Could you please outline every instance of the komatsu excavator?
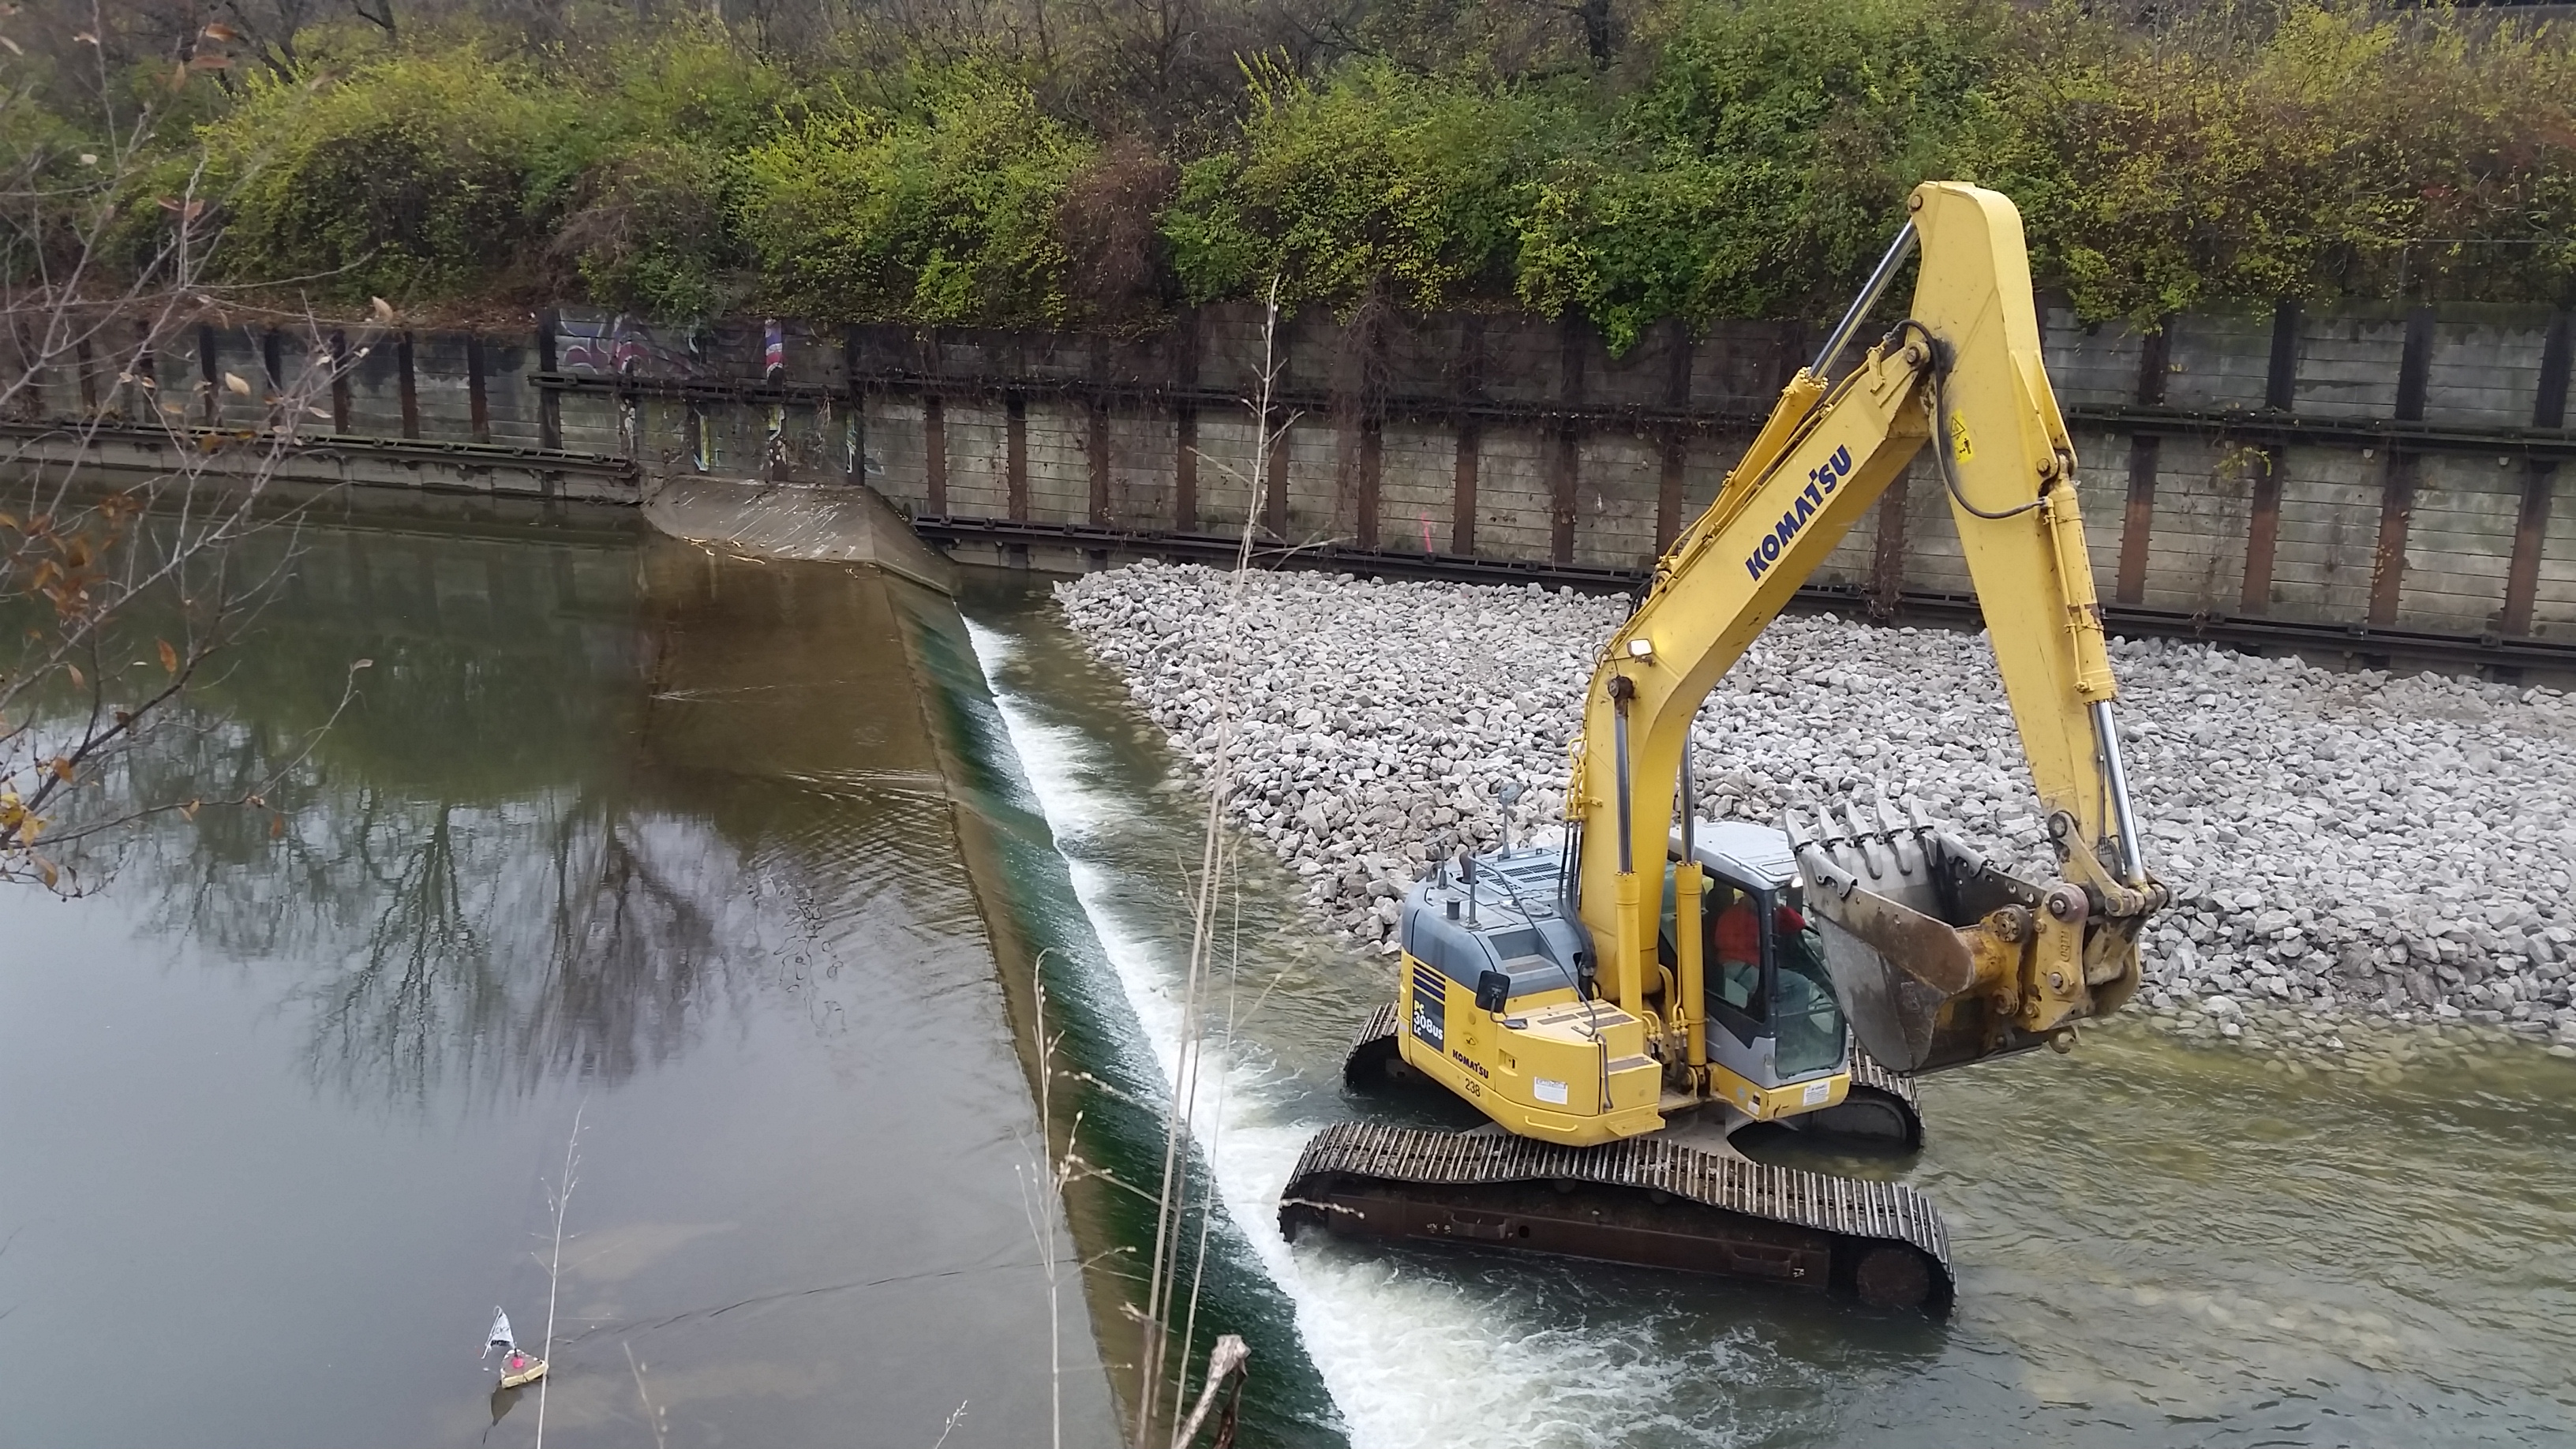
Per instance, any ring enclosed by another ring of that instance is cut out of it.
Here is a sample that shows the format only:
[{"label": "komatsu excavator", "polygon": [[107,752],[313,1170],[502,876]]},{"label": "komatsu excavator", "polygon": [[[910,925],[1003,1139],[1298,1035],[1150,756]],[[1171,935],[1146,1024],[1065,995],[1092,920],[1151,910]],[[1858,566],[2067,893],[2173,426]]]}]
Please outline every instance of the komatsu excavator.
[{"label": "komatsu excavator", "polygon": [[[1311,1140],[1281,1199],[1282,1230],[1445,1242],[1766,1278],[1895,1307],[1945,1312],[1954,1292],[1945,1231],[1936,1210],[1910,1188],[1756,1163],[1728,1142],[1750,1123],[1822,1123],[1920,1145],[1910,1077],[2044,1045],[2071,1048],[2076,1024],[2116,1011],[2137,987],[2140,928],[2170,897],[2144,866],[2112,711],[2115,695],[2076,497],[2074,452],[2045,374],[2020,216],[2005,196],[1962,183],[1925,183],[1909,196],[1910,219],[1814,363],[1796,376],[1711,505],[1667,549],[1632,616],[1609,640],[1591,678],[1558,839],[1445,861],[1403,899],[1395,999],[1363,1028],[1345,1070],[1354,1089],[1425,1078],[1490,1119],[1467,1133],[1364,1120],[1335,1125]],[[1781,827],[1697,821],[1686,759],[1693,723],[1712,687],[1930,440],[2058,860],[2057,880],[2019,879],[1915,812],[1786,813]],[[1895,276],[1920,248],[1911,313],[1839,377],[1838,365]]]}]

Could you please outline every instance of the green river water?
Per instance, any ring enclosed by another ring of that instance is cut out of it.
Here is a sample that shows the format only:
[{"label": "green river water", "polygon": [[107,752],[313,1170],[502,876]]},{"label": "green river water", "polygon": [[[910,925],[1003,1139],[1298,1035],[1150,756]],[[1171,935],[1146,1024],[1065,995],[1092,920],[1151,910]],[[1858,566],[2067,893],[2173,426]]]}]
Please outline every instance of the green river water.
[{"label": "green river water", "polygon": [[[92,899],[0,898],[0,1445],[401,1445],[532,1441],[535,1399],[495,1394],[474,1356],[495,1302],[533,1340],[546,1321],[554,1184],[579,1115],[545,1432],[564,1445],[655,1444],[648,1401],[673,1444],[1026,1446],[1111,1443],[1132,1335],[1119,1311],[1153,1223],[1131,1186],[1158,1171],[1200,813],[1157,737],[1024,579],[971,578],[959,602],[836,564],[742,562],[659,538],[608,510],[458,524],[352,519],[310,531],[295,580],[155,767],[185,780],[252,778],[296,759],[356,657],[374,658],[355,708],[287,769],[283,831],[219,810],[153,824]],[[1925,1083],[1930,1146],[1914,1161],[1810,1164],[1905,1177],[1944,1207],[1960,1267],[1959,1311],[1939,1324],[1734,1284],[1585,1267],[1277,1242],[1269,1202],[1313,1127],[1358,1111],[1336,1080],[1345,1035],[1386,989],[1384,963],[1334,950],[1298,916],[1292,879],[1253,858],[1228,903],[1220,1035],[1203,1079],[1194,1183],[1220,1200],[1199,1327],[1252,1340],[1249,1445],[2496,1444],[2556,1442],[2576,1420],[2566,1352],[2576,1340],[2576,1065],[2514,1042],[2347,1032],[2367,1069],[2312,1071],[2120,1022],[2065,1059],[2041,1054]],[[1032,981],[1046,981],[1058,1124],[1102,1175],[1076,1189],[1071,1235],[1033,1227]],[[1089,1279],[1060,1274],[1054,1381],[1046,1261],[1083,1256]]]}]

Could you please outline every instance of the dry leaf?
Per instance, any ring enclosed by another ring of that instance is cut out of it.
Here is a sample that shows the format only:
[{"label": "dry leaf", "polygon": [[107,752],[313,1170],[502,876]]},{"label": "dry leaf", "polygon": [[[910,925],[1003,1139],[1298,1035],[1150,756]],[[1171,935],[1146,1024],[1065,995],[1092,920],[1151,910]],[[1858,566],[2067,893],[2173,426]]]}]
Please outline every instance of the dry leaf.
[{"label": "dry leaf", "polygon": [[315,418],[326,421],[331,420],[331,414],[319,407],[308,405],[304,410]]},{"label": "dry leaf", "polygon": [[239,39],[238,33],[226,24],[215,22],[205,26],[201,33],[203,37],[222,43],[228,43]]},{"label": "dry leaf", "polygon": [[283,836],[285,827],[284,815],[280,814],[272,817],[270,835],[272,839]]},{"label": "dry leaf", "polygon": [[165,639],[157,641],[160,660],[166,672],[175,675],[180,663],[178,652],[170,642]]},{"label": "dry leaf", "polygon": [[185,87],[189,74],[188,67],[185,62],[181,62],[176,65],[168,83],[170,90],[177,91]]},{"label": "dry leaf", "polygon": [[76,42],[96,46],[100,43],[98,38],[93,32],[83,31],[75,34],[74,38]]},{"label": "dry leaf", "polygon": [[85,677],[77,665],[67,664],[65,666],[75,688],[86,688]]},{"label": "dry leaf", "polygon": [[250,383],[236,374],[226,371],[223,375],[224,386],[230,391],[242,396],[249,396],[253,392]]},{"label": "dry leaf", "polygon": [[73,777],[73,765],[67,757],[56,756],[50,763],[50,769],[58,779],[69,783]]},{"label": "dry leaf", "polygon": [[0,35],[0,46],[5,46],[11,54],[23,56],[24,52],[18,43],[4,35]]},{"label": "dry leaf", "polygon": [[78,161],[81,166],[95,166],[99,159],[96,153],[80,153]]},{"label": "dry leaf", "polygon": [[184,818],[192,821],[200,806],[200,801],[192,800],[181,806],[180,810]]},{"label": "dry leaf", "polygon": [[58,878],[58,870],[52,863],[40,857],[35,857],[43,884],[50,889],[56,885]]},{"label": "dry leaf", "polygon": [[189,68],[204,71],[220,70],[230,68],[231,58],[219,52],[201,52],[192,56],[189,62]]},{"label": "dry leaf", "polygon": [[376,321],[380,324],[391,325],[396,317],[395,309],[381,296],[371,297],[371,308]]},{"label": "dry leaf", "polygon": [[371,668],[374,662],[371,658],[360,658],[351,665],[351,671],[362,670]]}]

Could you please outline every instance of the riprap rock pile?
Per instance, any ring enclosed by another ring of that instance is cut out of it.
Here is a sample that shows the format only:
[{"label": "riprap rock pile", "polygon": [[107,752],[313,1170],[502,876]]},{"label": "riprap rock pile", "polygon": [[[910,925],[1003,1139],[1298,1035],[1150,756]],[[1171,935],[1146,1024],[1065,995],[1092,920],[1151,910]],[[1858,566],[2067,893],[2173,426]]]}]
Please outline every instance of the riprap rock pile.
[{"label": "riprap rock pile", "polygon": [[[2151,865],[2178,896],[2146,940],[2149,999],[2216,994],[2322,1007],[2363,1005],[2576,1033],[2568,988],[2576,960],[2576,709],[2564,694],[2443,677],[2340,672],[2193,644],[2150,640],[2115,642],[2123,736]],[[1195,767],[1209,767],[1230,710],[1236,819],[1308,879],[1307,900],[1338,929],[1366,945],[1385,941],[1402,891],[1446,847],[1499,837],[1498,789],[1519,784],[1515,833],[1555,820],[1562,807],[1567,748],[1596,652],[1628,601],[1523,587],[1393,583],[1306,572],[1231,574],[1142,563],[1060,586],[1066,616]],[[1988,645],[1980,634],[1866,626],[1829,615],[1781,618],[1715,690],[1693,733],[1702,814],[1773,822],[1791,800],[1912,795],[1954,830],[2036,877],[2052,873],[2043,824]]]}]

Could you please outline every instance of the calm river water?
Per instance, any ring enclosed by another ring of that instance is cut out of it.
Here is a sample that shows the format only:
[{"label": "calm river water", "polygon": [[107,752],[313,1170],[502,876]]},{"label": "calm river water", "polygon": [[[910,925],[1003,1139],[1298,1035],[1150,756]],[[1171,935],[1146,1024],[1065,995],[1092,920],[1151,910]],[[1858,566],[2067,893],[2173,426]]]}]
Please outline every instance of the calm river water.
[{"label": "calm river water", "polygon": [[[1020,581],[972,580],[961,605],[840,566],[732,561],[588,512],[546,527],[331,526],[165,764],[201,780],[288,771],[284,831],[212,810],[151,828],[104,892],[79,903],[0,893],[0,1445],[519,1443],[534,1437],[534,1397],[494,1398],[474,1356],[495,1302],[530,1340],[545,1330],[556,1184],[579,1116],[546,1432],[565,1445],[643,1444],[706,1445],[1037,1446],[1050,1440],[1048,1253],[1092,1264],[1058,1303],[1065,1443],[1116,1439],[1108,1374],[1134,1347],[1121,1313],[1153,1216],[1126,1188],[1158,1170],[1200,808],[1123,692]],[[1383,963],[1334,951],[1299,920],[1292,881],[1254,858],[1227,908],[1223,1005],[1194,1184],[1220,1203],[1199,1327],[1253,1341],[1247,1444],[1407,1445],[2520,1443],[2555,1439],[2576,1423],[2565,1353],[2576,1336],[2576,1066],[2527,1049],[2431,1044],[2369,1076],[2310,1077],[2125,1026],[2096,1033],[2073,1059],[2027,1058],[1926,1084],[1932,1145],[1913,1163],[1841,1165],[1906,1176],[1944,1205],[1961,1265],[1960,1311],[1946,1324],[1872,1315],[1719,1281],[1276,1241],[1270,1203],[1309,1131],[1353,1111],[1336,1084],[1343,1039],[1384,990]],[[1058,1138],[1080,1110],[1073,1237],[1031,1231],[1028,1190],[1040,1127],[1029,1093],[1035,979],[1046,982]],[[291,766],[358,657],[375,659],[352,712]]]}]

